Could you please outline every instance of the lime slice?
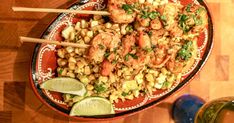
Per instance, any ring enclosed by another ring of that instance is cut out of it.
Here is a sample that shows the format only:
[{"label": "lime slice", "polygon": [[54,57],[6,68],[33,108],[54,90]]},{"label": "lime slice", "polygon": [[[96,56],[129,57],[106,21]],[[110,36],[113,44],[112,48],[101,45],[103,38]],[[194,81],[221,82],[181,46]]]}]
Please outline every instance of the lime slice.
[{"label": "lime slice", "polygon": [[104,98],[100,97],[89,97],[85,98],[75,104],[74,105],[71,110],[70,112],[70,116],[90,116],[101,115],[114,114],[114,109],[110,101]]},{"label": "lime slice", "polygon": [[86,93],[86,89],[84,84],[75,79],[71,78],[63,77],[57,77],[59,78],[54,78],[46,81],[41,84],[40,86],[42,89],[46,89],[46,90],[58,92],[70,94],[82,96]]}]

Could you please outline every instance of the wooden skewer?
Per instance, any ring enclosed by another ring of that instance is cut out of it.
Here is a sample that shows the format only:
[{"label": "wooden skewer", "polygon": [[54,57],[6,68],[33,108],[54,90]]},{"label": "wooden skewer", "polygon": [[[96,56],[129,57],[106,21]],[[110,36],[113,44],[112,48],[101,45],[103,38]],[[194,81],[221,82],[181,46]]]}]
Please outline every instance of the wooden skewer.
[{"label": "wooden skewer", "polygon": [[25,42],[40,43],[55,44],[56,45],[67,46],[76,47],[83,48],[87,48],[91,45],[81,44],[67,42],[62,42],[50,40],[44,39],[33,38],[29,37],[25,37],[21,36],[20,39],[21,43]]},{"label": "wooden skewer", "polygon": [[72,10],[62,9],[58,9],[42,8],[35,8],[19,7],[12,7],[13,11],[17,11],[28,12],[43,12],[58,13],[70,13],[83,14],[87,14],[102,15],[110,15],[110,13],[106,11],[98,11],[82,10]]}]

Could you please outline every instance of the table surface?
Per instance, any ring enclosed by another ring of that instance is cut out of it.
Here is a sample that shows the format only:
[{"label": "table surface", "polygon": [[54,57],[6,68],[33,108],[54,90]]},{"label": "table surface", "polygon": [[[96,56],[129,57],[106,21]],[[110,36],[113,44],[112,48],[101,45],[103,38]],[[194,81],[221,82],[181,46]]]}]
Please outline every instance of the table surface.
[{"label": "table surface", "polygon": [[[73,3],[76,0],[49,0],[1,0],[0,9],[0,87],[0,123],[40,123],[44,121],[48,123],[66,123],[81,122],[62,116],[54,111],[51,110],[40,102],[36,97],[32,91],[28,81],[30,58],[33,52],[34,44],[26,43],[19,47],[19,41],[18,37],[21,36],[40,37],[41,33],[45,30],[50,21],[57,16],[57,14],[35,13],[14,13],[11,9],[12,6],[41,7],[58,8],[65,8]],[[99,123],[141,123],[145,122],[150,123],[174,123],[170,115],[171,105],[175,99],[182,95],[187,93],[196,95],[208,101],[219,97],[230,96],[234,96],[234,75],[234,55],[233,53],[234,43],[233,39],[234,25],[233,17],[234,19],[234,0],[206,0],[212,14],[215,30],[214,43],[214,47],[208,60],[201,72],[185,87],[175,94],[171,96],[160,104],[135,115],[111,121],[104,121]]]}]

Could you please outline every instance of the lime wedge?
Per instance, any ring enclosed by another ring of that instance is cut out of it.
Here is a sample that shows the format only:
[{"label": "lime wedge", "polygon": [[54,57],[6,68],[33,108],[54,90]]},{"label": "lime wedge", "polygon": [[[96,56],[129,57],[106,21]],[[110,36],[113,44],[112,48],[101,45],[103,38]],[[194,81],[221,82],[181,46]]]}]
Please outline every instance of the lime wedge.
[{"label": "lime wedge", "polygon": [[75,104],[74,105],[71,110],[70,112],[70,116],[90,116],[101,115],[114,114],[114,109],[110,101],[104,98],[100,97],[89,97],[85,98]]},{"label": "lime wedge", "polygon": [[46,81],[41,84],[40,86],[42,89],[46,89],[46,90],[58,92],[70,94],[82,96],[86,93],[86,89],[84,84],[75,79],[71,78],[63,77],[57,77],[59,78],[54,78]]}]

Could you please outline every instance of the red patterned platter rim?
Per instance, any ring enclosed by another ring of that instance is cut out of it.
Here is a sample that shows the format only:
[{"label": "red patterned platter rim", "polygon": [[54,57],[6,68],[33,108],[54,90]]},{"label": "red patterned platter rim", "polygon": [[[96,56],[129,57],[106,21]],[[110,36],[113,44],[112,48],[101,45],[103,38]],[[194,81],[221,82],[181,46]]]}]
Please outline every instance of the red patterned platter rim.
[{"label": "red patterned platter rim", "polygon": [[[207,11],[208,15],[208,25],[204,33],[200,33],[198,44],[198,52],[200,59],[197,59],[191,69],[184,73],[181,81],[175,82],[171,88],[165,90],[159,91],[154,92],[152,96],[141,96],[133,100],[123,102],[119,101],[119,103],[115,103],[114,106],[116,114],[99,116],[92,116],[72,117],[81,120],[101,120],[117,118],[135,113],[151,107],[157,104],[161,101],[168,97],[180,89],[192,79],[201,69],[207,60],[213,46],[213,25],[210,13],[204,1],[200,0],[181,0],[183,1],[176,0],[171,0],[171,2],[180,2],[185,5],[191,3],[199,4],[205,7]],[[70,108],[64,103],[62,99],[62,95],[58,93],[41,90],[39,86],[42,82],[55,76],[56,76],[56,45],[42,44],[37,44],[35,47],[30,68],[30,82],[34,92],[39,99],[45,104],[54,110],[64,115],[69,116]],[[53,40],[61,40],[61,36],[59,36],[62,29],[66,27],[67,25],[76,23],[78,21],[82,18],[88,18],[89,16],[82,15],[78,16],[71,14],[60,14],[48,27],[43,34],[41,38],[45,38]],[[92,9],[101,10],[105,8],[104,0],[93,0],[89,2],[84,4],[78,3],[80,4],[74,4],[68,9]]]}]

